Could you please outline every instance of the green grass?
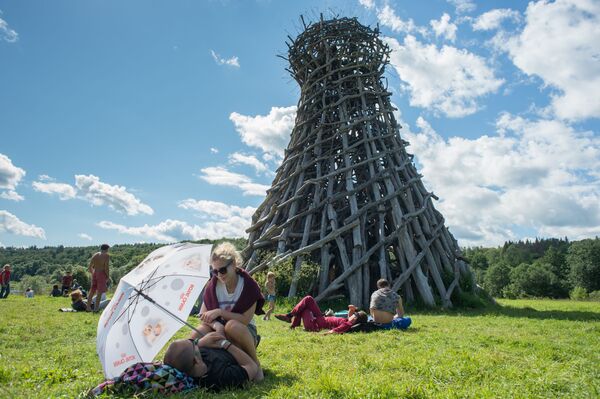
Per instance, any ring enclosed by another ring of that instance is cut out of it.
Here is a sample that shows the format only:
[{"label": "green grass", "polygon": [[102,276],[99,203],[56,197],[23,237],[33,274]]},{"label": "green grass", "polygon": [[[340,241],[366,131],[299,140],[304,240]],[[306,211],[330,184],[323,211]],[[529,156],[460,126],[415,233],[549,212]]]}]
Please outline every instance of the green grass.
[{"label": "green grass", "polygon": [[[323,335],[288,329],[288,325],[275,319],[269,322],[257,321],[262,340],[258,350],[266,375],[265,382],[238,391],[210,394],[200,391],[172,396],[176,398],[215,397],[253,398],[258,397],[287,398],[292,397],[315,398],[556,398],[600,398],[600,303],[540,300],[502,300],[499,307],[469,311],[412,311],[413,325],[407,332],[385,331],[367,334]],[[69,306],[68,299],[37,297],[32,300],[13,296],[0,302],[0,398],[73,398],[104,380],[95,351],[95,338],[98,315],[83,313],[60,313],[56,309]],[[183,328],[177,336],[188,335]],[[278,311],[289,310],[283,304]]]}]

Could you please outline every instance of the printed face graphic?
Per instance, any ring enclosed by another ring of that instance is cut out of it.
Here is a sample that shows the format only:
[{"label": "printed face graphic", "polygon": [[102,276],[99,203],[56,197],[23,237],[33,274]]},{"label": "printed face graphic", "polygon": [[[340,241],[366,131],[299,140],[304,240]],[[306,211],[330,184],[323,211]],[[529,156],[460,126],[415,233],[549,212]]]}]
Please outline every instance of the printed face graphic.
[{"label": "printed face graphic", "polygon": [[155,320],[149,320],[145,325],[142,331],[142,334],[146,343],[150,346],[152,346],[157,338],[165,331],[165,327],[163,321],[154,319]]}]

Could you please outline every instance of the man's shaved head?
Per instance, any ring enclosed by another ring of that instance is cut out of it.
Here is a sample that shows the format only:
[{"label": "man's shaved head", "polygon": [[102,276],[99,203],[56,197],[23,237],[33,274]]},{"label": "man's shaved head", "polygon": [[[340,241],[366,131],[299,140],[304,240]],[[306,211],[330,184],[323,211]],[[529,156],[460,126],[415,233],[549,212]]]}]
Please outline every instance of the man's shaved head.
[{"label": "man's shaved head", "polygon": [[193,343],[189,340],[181,339],[173,342],[166,351],[163,361],[166,364],[175,368],[184,373],[189,374],[194,364],[194,350]]}]

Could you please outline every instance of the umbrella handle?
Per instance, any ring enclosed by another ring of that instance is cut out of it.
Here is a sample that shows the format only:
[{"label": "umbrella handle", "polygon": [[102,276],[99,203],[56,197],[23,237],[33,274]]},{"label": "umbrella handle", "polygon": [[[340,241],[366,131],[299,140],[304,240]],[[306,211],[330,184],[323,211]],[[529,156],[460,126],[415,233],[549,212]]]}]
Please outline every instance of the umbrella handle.
[{"label": "umbrella handle", "polygon": [[136,288],[134,288],[134,292],[135,291],[141,296],[168,314],[172,317],[193,330],[201,337],[202,337],[206,334],[196,328],[186,321],[182,319],[170,311],[159,304],[153,299],[146,294],[142,292]]}]

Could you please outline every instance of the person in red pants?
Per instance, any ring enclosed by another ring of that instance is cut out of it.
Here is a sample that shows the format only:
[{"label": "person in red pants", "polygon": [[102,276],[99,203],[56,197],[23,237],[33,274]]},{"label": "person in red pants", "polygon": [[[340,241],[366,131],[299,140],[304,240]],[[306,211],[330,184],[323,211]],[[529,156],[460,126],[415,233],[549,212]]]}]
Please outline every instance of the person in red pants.
[{"label": "person in red pants", "polygon": [[336,317],[332,316],[328,317],[324,317],[316,302],[311,295],[305,297],[294,307],[292,311],[286,314],[278,314],[274,316],[278,319],[292,324],[290,328],[299,327],[302,321],[306,331],[316,332],[324,329],[328,329],[327,333],[343,333],[349,331],[353,325],[360,323],[366,323],[368,319],[367,314],[362,311],[358,311],[354,305],[349,305],[348,318]]}]

